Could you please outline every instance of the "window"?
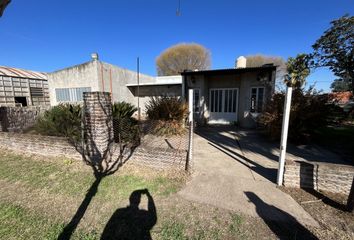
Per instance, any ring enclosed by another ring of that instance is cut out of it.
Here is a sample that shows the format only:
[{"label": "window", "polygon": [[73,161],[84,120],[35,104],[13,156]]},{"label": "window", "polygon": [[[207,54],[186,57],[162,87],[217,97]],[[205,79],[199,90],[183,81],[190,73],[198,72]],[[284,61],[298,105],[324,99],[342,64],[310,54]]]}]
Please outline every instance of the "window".
[{"label": "window", "polygon": [[236,112],[237,104],[237,89],[211,89],[210,92],[210,111],[213,112],[235,113]]},{"label": "window", "polygon": [[194,89],[193,92],[193,110],[195,113],[199,113],[200,111],[200,89]]},{"label": "window", "polygon": [[264,103],[264,87],[255,87],[251,88],[251,112],[262,112]]},{"label": "window", "polygon": [[82,88],[59,88],[55,89],[56,93],[56,100],[59,102],[74,102],[83,101],[83,92],[90,92],[92,88],[88,87],[84,87]]}]

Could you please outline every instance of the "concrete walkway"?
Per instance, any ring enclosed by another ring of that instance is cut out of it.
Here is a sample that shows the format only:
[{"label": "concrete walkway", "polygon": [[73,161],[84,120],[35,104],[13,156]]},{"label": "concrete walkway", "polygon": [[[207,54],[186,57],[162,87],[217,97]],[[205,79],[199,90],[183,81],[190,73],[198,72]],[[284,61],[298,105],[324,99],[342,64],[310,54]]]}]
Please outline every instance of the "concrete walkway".
[{"label": "concrete walkway", "polygon": [[194,135],[194,172],[191,181],[178,193],[185,199],[213,205],[218,207],[236,211],[255,217],[261,217],[268,220],[297,222],[303,225],[315,226],[318,227],[318,223],[294,200],[288,195],[276,188],[275,184],[277,169],[276,153],[271,151],[267,146],[265,142],[254,134],[240,131],[236,131],[236,128],[226,127],[208,127],[200,129],[198,133]]}]

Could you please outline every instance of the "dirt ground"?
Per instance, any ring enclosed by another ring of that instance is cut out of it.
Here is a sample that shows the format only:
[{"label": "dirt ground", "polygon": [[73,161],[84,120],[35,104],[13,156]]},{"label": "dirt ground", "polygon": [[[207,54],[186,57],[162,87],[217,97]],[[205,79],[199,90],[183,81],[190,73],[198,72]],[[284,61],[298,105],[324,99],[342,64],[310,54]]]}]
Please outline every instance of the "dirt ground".
[{"label": "dirt ground", "polygon": [[293,188],[282,188],[282,190],[290,195],[320,224],[321,228],[319,229],[309,229],[320,239],[354,239],[354,213],[352,213],[345,211],[345,205],[347,200],[347,196],[340,194],[336,194],[324,192],[317,192],[313,190],[308,190]]}]

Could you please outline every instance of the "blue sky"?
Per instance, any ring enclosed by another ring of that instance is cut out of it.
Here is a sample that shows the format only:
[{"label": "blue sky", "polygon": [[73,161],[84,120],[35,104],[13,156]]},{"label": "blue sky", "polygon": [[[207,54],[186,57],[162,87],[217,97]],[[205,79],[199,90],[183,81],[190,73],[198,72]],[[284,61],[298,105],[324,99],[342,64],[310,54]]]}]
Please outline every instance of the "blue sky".
[{"label": "blue sky", "polygon": [[[141,61],[141,72],[156,76],[155,59],[166,48],[179,42],[194,42],[202,44],[211,51],[213,69],[234,67],[234,61],[238,56],[258,53],[281,56],[285,59],[298,53],[311,51],[311,46],[329,26],[329,22],[347,13],[354,15],[354,0],[266,0],[250,0],[246,1],[224,0],[181,0],[181,16],[175,16],[179,0],[126,0],[122,1],[112,0],[49,0],[12,0],[0,21],[0,65],[10,66],[39,71],[52,71],[88,61],[92,52],[98,52],[101,60],[132,70],[136,69],[136,57],[139,56]],[[327,70],[316,70],[309,78],[310,83],[317,81],[317,88],[328,91],[331,82],[335,77]]]}]

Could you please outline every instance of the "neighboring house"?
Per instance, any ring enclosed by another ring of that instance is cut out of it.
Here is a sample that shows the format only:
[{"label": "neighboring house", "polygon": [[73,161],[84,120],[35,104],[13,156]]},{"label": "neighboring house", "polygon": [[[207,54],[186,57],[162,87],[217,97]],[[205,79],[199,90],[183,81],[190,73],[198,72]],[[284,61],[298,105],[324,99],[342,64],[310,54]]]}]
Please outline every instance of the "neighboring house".
[{"label": "neighboring house", "polygon": [[236,68],[231,69],[227,69],[196,71],[186,71],[182,73],[183,79],[183,95],[187,97],[188,89],[194,89],[194,109],[196,121],[201,124],[225,124],[236,123],[243,127],[254,127],[256,124],[255,119],[263,110],[268,99],[270,99],[274,92],[275,84],[276,66],[270,65],[269,64],[259,67],[246,68],[246,59],[240,56]]},{"label": "neighboring house", "polygon": [[47,77],[45,73],[38,72],[15,68],[9,67],[0,66],[0,106],[32,106],[49,105],[49,97],[48,84]]},{"label": "neighboring house", "polygon": [[112,96],[112,102],[125,101],[138,106],[138,96],[140,96],[139,101],[142,111],[144,111],[145,102],[152,96],[171,95],[181,96],[181,90],[182,76],[155,77],[139,73],[139,85],[138,82],[138,73],[130,70],[124,69],[114,65],[100,61],[97,54],[92,54],[92,60],[88,62],[53,72],[48,74],[48,79],[50,90],[50,100],[52,106],[62,103],[70,102],[71,103],[82,102],[82,92],[101,91],[111,92]]}]

